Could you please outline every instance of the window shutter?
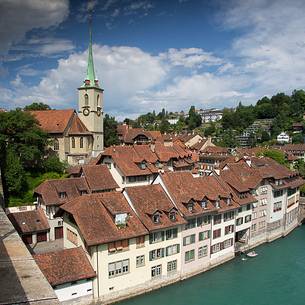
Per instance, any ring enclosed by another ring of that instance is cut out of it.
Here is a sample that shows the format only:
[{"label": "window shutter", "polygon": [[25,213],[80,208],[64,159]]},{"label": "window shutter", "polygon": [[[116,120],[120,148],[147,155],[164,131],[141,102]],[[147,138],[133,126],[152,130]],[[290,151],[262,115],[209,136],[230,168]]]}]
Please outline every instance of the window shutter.
[{"label": "window shutter", "polygon": [[149,237],[149,243],[152,244],[153,242],[153,234],[150,234]]},{"label": "window shutter", "polygon": [[180,253],[180,244],[175,245],[177,246],[177,253]]},{"label": "window shutter", "polygon": [[161,251],[161,257],[164,257],[164,248],[162,248]]},{"label": "window shutter", "polygon": [[191,235],[191,243],[194,243],[195,241],[195,235]]},{"label": "window shutter", "polygon": [[152,251],[150,251],[149,254],[149,260],[152,261]]},{"label": "window shutter", "polygon": [[176,228],[174,229],[173,230],[173,237],[176,238],[177,236],[178,229]]},{"label": "window shutter", "polygon": [[184,237],[183,240],[183,246],[186,246],[186,237]]},{"label": "window shutter", "polygon": [[163,242],[164,240],[164,231],[161,232],[162,240]]}]

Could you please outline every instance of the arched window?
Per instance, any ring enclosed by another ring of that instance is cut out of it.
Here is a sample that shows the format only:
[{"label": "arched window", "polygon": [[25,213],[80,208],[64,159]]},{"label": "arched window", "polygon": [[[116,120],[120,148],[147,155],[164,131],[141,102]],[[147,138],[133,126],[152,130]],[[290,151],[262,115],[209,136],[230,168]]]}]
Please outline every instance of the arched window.
[{"label": "arched window", "polygon": [[75,138],[73,136],[71,140],[72,142],[72,148],[75,148]]},{"label": "arched window", "polygon": [[88,106],[89,104],[89,99],[88,94],[85,94],[84,99],[85,97],[85,106]]},{"label": "arched window", "polygon": [[59,143],[58,139],[55,138],[54,141],[54,151],[58,151],[59,149]]},{"label": "arched window", "polygon": [[100,107],[100,95],[97,95],[97,107]]},{"label": "arched window", "polygon": [[80,148],[83,148],[83,137],[80,137]]}]

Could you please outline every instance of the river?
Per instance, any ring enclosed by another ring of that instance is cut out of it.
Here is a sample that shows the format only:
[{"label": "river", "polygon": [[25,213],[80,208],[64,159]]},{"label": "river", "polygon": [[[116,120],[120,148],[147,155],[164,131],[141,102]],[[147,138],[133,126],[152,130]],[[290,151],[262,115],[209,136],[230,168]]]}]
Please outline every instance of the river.
[{"label": "river", "polygon": [[285,238],[281,238],[271,243],[265,244],[256,248],[258,256],[244,261],[239,257],[214,269],[191,278],[144,295],[138,296],[128,300],[118,303],[120,305],[232,305],[305,305],[305,224],[297,229]]}]

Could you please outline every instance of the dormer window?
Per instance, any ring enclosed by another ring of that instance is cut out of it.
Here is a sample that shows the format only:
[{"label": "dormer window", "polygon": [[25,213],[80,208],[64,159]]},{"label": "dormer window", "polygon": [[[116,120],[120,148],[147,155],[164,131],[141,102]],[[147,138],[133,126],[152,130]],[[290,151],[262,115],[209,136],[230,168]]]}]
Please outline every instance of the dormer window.
[{"label": "dormer window", "polygon": [[189,212],[193,212],[194,207],[194,203],[193,202],[189,202],[191,203],[188,203],[187,208]]},{"label": "dormer window", "polygon": [[115,215],[115,222],[116,226],[122,227],[120,226],[126,226],[128,218],[128,214],[126,213],[119,213]]},{"label": "dormer window", "polygon": [[227,204],[228,206],[232,204],[231,198],[227,198]]},{"label": "dormer window", "polygon": [[207,209],[207,199],[206,201],[205,199],[201,201],[200,204],[202,209]]},{"label": "dormer window", "polygon": [[160,223],[160,214],[159,213],[155,213],[152,217],[153,222],[157,224],[158,223]]},{"label": "dormer window", "polygon": [[86,190],[81,190],[80,193],[81,196],[87,194],[88,194]]},{"label": "dormer window", "polygon": [[67,197],[67,193],[65,192],[60,192],[59,195],[60,199],[63,199]]},{"label": "dormer window", "polygon": [[143,162],[141,162],[139,166],[140,166],[141,169],[146,169],[146,164],[143,160]]},{"label": "dormer window", "polygon": [[220,208],[220,201],[218,200],[216,200],[215,204],[216,208]]},{"label": "dormer window", "polygon": [[171,211],[169,214],[169,219],[174,222],[175,220],[176,222],[176,211]]}]

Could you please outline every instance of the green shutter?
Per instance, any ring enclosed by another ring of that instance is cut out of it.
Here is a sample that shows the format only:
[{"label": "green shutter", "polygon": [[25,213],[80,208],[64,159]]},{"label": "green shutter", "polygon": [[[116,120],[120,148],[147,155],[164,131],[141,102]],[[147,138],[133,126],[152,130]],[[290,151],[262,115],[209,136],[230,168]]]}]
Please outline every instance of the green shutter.
[{"label": "green shutter", "polygon": [[150,234],[149,237],[149,243],[152,244],[153,242],[153,234]]},{"label": "green shutter", "polygon": [[164,231],[161,232],[162,240],[163,242],[164,240]]},{"label": "green shutter", "polygon": [[186,237],[184,237],[183,240],[183,246],[186,246]]},{"label": "green shutter", "polygon": [[173,230],[173,237],[176,238],[177,237],[178,229],[176,228],[174,229]]},{"label": "green shutter", "polygon": [[152,251],[150,251],[149,254],[149,260],[152,261]]},{"label": "green shutter", "polygon": [[177,244],[177,253],[180,253],[180,244]]},{"label": "green shutter", "polygon": [[191,243],[195,243],[195,234],[194,234],[192,235],[191,236]]}]

